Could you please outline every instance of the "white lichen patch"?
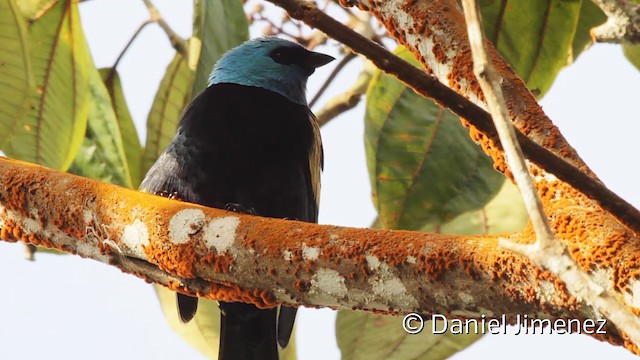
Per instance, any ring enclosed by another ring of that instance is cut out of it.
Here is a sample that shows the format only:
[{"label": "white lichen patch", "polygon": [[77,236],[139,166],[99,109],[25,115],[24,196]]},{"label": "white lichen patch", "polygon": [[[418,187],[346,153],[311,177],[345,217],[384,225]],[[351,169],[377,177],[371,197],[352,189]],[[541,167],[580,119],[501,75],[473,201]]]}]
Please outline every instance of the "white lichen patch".
[{"label": "white lichen patch", "polygon": [[460,292],[457,294],[462,303],[467,306],[473,306],[475,303],[475,299],[471,294],[463,292]]},{"label": "white lichen patch", "polygon": [[305,260],[317,260],[320,254],[320,249],[317,247],[310,247],[303,243],[302,248],[302,255]]},{"label": "white lichen patch", "polygon": [[386,279],[370,279],[369,282],[372,287],[373,292],[392,308],[418,308],[418,301],[409,293],[404,285],[399,278],[394,276]]},{"label": "white lichen patch", "polygon": [[407,263],[412,264],[416,264],[417,262],[417,261],[416,257],[409,255],[411,256],[407,256],[406,261]]},{"label": "white lichen patch", "polygon": [[94,218],[93,213],[90,211],[87,210],[83,212],[83,219],[84,223],[88,225],[91,224],[91,223]]},{"label": "white lichen patch", "polygon": [[539,279],[538,281],[538,285],[539,295],[542,301],[549,303],[554,301],[557,292],[556,288],[554,284],[548,281]]},{"label": "white lichen patch", "polygon": [[203,211],[199,209],[184,209],[174,214],[170,220],[169,225],[169,240],[175,244],[183,244],[188,242],[194,234],[200,231],[204,225],[205,215]]},{"label": "white lichen patch", "polygon": [[610,289],[611,288],[612,276],[612,269],[607,269],[599,268],[589,273],[592,279],[592,280],[601,286],[606,289]]},{"label": "white lichen patch", "polygon": [[347,295],[348,290],[345,284],[345,278],[339,274],[336,270],[323,268],[320,268],[310,282],[311,286],[309,292],[309,298],[319,305],[332,306],[338,305]]},{"label": "white lichen patch", "polygon": [[236,237],[236,231],[240,221],[238,217],[230,216],[228,217],[216,218],[209,222],[204,229],[204,237],[206,244],[209,249],[214,249],[219,253],[225,252],[232,247]]},{"label": "white lichen patch", "polygon": [[146,255],[143,250],[143,247],[149,245],[149,232],[146,225],[140,220],[136,220],[133,224],[125,226],[121,238],[121,243],[129,249],[135,257],[142,259],[147,259]]},{"label": "white lichen patch", "polygon": [[286,250],[286,248],[283,252],[283,256],[284,260],[289,262],[290,261],[292,260],[293,256],[292,252],[290,250]]},{"label": "white lichen patch", "polygon": [[365,259],[370,270],[375,270],[379,268],[381,264],[380,260],[375,256],[371,255],[365,255]]},{"label": "white lichen patch", "polygon": [[631,292],[630,293],[624,292],[624,298],[627,303],[631,306],[635,308],[640,308],[640,281],[634,279],[630,281],[629,286],[631,290]]}]

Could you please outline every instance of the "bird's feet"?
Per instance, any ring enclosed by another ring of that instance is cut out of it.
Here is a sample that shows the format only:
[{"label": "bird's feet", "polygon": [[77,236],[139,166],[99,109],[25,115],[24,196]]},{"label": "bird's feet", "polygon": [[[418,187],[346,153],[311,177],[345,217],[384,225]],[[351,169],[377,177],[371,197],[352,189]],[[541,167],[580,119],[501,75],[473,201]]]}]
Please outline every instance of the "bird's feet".
[{"label": "bird's feet", "polygon": [[183,201],[179,196],[177,192],[174,192],[170,193],[166,191],[162,190],[164,191],[158,191],[153,194],[159,196],[174,200]]},{"label": "bird's feet", "polygon": [[257,215],[255,209],[256,208],[250,207],[252,208],[247,208],[237,203],[227,203],[224,208],[228,211],[232,211],[232,212],[248,214],[253,215]]}]

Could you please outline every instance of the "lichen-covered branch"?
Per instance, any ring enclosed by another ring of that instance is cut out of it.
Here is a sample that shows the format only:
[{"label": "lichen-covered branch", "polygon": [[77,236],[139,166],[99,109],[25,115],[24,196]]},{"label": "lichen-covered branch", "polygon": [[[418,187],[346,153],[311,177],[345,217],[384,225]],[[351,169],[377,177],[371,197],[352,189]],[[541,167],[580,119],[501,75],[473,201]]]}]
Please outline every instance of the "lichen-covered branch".
[{"label": "lichen-covered branch", "polygon": [[503,247],[524,254],[541,268],[551,271],[561,279],[572,294],[584,300],[611,321],[628,336],[636,347],[640,345],[640,319],[610,293],[594,282],[578,265],[567,251],[563,243],[555,239],[528,171],[509,116],[500,84],[502,80],[490,63],[486,46],[487,42],[483,33],[479,7],[476,0],[463,0],[462,2],[473,59],[475,75],[481,87],[496,126],[508,165],[519,188],[536,234],[536,242],[532,244],[521,244],[505,241],[499,242]]},{"label": "lichen-covered branch", "polygon": [[607,21],[603,24],[591,30],[591,34],[594,39],[599,42],[623,43],[636,44],[640,43],[640,3],[632,0],[592,0],[607,16]]},{"label": "lichen-covered branch", "polygon": [[[539,269],[524,257],[499,249],[497,236],[466,237],[403,231],[357,229],[264,218],[213,209],[134,191],[17,161],[0,158],[0,237],[5,240],[46,246],[115,265],[125,271],[184,293],[215,299],[250,302],[263,307],[285,304],[365,310],[386,313],[440,313],[462,318],[499,317],[504,314],[508,322],[514,322],[517,314],[527,314],[532,317],[554,319],[560,318],[595,319],[599,316],[587,305],[569,294],[563,284],[553,274]],[[595,335],[617,345],[624,341],[615,327],[609,323],[606,334]],[[510,241],[527,242],[533,238],[529,230],[508,236]],[[640,303],[640,293],[619,294],[630,304]],[[616,270],[602,268],[602,279],[611,286],[610,271]],[[600,218],[602,229],[611,227],[606,218]],[[625,244],[618,244],[624,252],[629,250]],[[635,290],[635,279],[627,279]],[[638,258],[637,251],[626,256]],[[584,260],[596,266],[592,259]]]}]

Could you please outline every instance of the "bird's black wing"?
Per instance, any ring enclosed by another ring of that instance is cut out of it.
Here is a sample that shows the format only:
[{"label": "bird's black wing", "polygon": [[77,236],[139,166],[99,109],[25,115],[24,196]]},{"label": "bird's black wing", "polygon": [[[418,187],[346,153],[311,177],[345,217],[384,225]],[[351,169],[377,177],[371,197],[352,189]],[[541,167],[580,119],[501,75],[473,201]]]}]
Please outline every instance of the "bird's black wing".
[{"label": "bird's black wing", "polygon": [[[165,192],[182,200],[222,209],[229,203],[235,203],[246,209],[253,209],[257,215],[280,218],[290,218],[310,222],[317,222],[322,150],[317,122],[307,107],[289,101],[281,95],[263,89],[232,84],[216,84],[208,88],[196,98],[184,113],[173,141],[149,171],[141,188],[150,193]],[[276,334],[276,309],[261,310],[250,304],[220,303],[222,317],[220,358],[254,358],[268,358],[277,353],[276,339],[283,346],[287,345],[293,326],[296,309],[283,306],[278,317]]]}]

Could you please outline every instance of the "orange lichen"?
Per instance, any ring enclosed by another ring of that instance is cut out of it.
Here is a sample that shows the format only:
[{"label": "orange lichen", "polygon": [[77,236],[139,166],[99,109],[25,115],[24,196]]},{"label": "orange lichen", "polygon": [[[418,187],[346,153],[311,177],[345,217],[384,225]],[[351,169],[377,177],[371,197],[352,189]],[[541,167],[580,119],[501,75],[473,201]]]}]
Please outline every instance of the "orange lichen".
[{"label": "orange lichen", "polygon": [[211,299],[223,301],[228,301],[250,303],[261,309],[270,308],[280,305],[273,294],[267,290],[257,290],[259,289],[246,290],[234,284],[212,284],[207,291],[208,292],[198,295]]}]

